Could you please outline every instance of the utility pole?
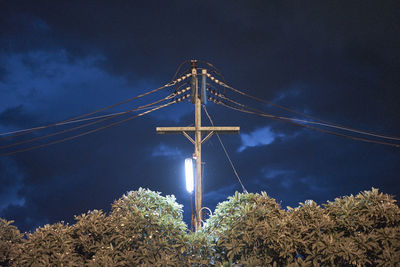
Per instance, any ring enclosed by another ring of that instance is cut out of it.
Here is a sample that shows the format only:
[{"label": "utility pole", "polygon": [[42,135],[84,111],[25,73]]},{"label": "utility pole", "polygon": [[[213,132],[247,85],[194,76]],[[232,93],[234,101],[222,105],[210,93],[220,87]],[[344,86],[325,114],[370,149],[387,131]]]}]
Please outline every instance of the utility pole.
[{"label": "utility pole", "polygon": [[[195,106],[195,127],[156,127],[156,132],[159,134],[173,134],[182,133],[188,140],[194,144],[194,152],[193,157],[196,161],[195,190],[195,231],[198,231],[201,227],[202,193],[202,172],[201,149],[201,145],[207,140],[216,132],[226,134],[233,133],[238,134],[240,130],[240,127],[205,127],[201,126],[201,105],[206,103],[206,85],[207,69],[202,69],[202,89],[200,95],[198,91],[198,84],[196,60],[191,60],[191,72],[192,76],[191,87],[191,101]],[[190,135],[190,134],[194,134],[194,140]],[[203,134],[205,135],[204,139],[202,138]]]}]

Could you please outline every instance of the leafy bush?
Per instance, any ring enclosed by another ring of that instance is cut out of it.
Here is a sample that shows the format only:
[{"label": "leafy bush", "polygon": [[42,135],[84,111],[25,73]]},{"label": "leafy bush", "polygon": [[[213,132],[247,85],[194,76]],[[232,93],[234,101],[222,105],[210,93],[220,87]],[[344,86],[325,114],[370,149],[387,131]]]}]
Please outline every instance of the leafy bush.
[{"label": "leafy bush", "polygon": [[345,248],[345,241],[353,246],[354,254],[357,254],[360,260],[350,261],[355,265],[359,264],[364,265],[370,265],[389,266],[400,262],[400,210],[391,196],[381,193],[373,187],[371,191],[365,191],[354,196],[353,195],[340,198],[336,198],[334,202],[329,202],[325,205],[325,211],[332,219],[334,223],[335,231],[341,234],[344,240],[342,243]]},{"label": "leafy bush", "polygon": [[20,254],[19,250],[19,246],[22,242],[22,235],[19,230],[15,226],[11,225],[14,221],[8,221],[0,218],[0,266],[11,266],[14,261],[15,257],[16,257]]},{"label": "leafy bush", "polygon": [[285,257],[279,257],[282,251],[279,242],[281,233],[280,232],[281,227],[280,224],[285,215],[285,213],[276,202],[273,198],[268,197],[266,193],[264,192],[260,194],[245,194],[237,193],[227,201],[220,203],[216,208],[214,215],[208,219],[203,231],[210,234],[214,237],[216,244],[216,251],[215,256],[217,262],[228,262],[239,263],[247,265],[262,265],[275,263],[281,265],[286,263]]},{"label": "leafy bush", "polygon": [[71,228],[71,238],[73,239],[74,249],[78,255],[80,255],[82,263],[87,263],[92,260],[93,256],[101,249],[106,245],[106,240],[109,239],[113,232],[113,228],[110,222],[110,220],[104,212],[97,210],[93,210],[75,217],[76,222]]},{"label": "leafy bush", "polygon": [[376,188],[353,196],[338,198],[322,207],[309,200],[294,209],[289,207],[287,211],[282,210],[275,200],[268,197],[266,193],[256,194],[243,194],[237,193],[227,201],[220,203],[217,207],[214,215],[210,217],[203,231],[213,236],[216,246],[215,261],[222,265],[237,264],[247,266],[392,266],[400,262],[400,210],[391,196],[381,193]]},{"label": "leafy bush", "polygon": [[47,224],[43,227],[37,228],[35,232],[27,234],[27,240],[24,241],[22,245],[22,250],[19,256],[16,260],[16,266],[79,266],[81,261],[78,254],[74,252],[73,241],[70,235],[70,226],[61,223],[57,223],[52,225]]},{"label": "leafy bush", "polygon": [[206,222],[202,230],[196,233],[190,232],[182,219],[182,206],[177,204],[173,196],[162,197],[159,193],[141,188],[130,192],[115,201],[109,214],[96,210],[75,217],[76,223],[71,226],[59,223],[38,228],[24,238],[15,226],[11,225],[12,221],[0,220],[0,266],[7,266],[255,266],[394,266],[400,262],[400,210],[391,196],[381,193],[376,189],[336,199],[321,206],[310,200],[301,203],[298,207],[285,210],[264,192],[260,194],[244,194],[238,193],[218,205],[214,214]]},{"label": "leafy bush", "polygon": [[92,258],[91,264],[95,263],[104,266],[115,264],[119,265],[144,266],[184,265],[186,259],[183,254],[186,250],[186,225],[182,220],[182,206],[176,203],[174,196],[163,197],[158,193],[140,188],[138,191],[133,191],[128,193],[118,200],[112,205],[112,210],[107,220],[110,227],[106,229],[106,233],[103,237],[102,244]]}]

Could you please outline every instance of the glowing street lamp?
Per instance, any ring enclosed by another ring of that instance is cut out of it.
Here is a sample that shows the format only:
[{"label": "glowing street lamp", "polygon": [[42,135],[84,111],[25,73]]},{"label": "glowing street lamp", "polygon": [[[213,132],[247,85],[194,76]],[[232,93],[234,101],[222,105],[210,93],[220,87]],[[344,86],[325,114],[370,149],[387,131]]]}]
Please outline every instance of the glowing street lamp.
[{"label": "glowing street lamp", "polygon": [[185,168],[186,184],[186,188],[189,193],[192,193],[194,189],[194,182],[193,167],[193,163],[192,158],[186,158],[185,161]]}]

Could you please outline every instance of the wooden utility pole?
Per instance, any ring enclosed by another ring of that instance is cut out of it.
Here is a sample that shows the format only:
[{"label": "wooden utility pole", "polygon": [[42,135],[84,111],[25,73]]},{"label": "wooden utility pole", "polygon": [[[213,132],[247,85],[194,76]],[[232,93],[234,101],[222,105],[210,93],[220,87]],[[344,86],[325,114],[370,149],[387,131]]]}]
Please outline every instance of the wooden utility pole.
[{"label": "wooden utility pole", "polygon": [[[191,98],[192,102],[195,106],[195,127],[156,127],[156,132],[159,134],[171,134],[182,133],[189,141],[193,143],[195,147],[193,157],[196,161],[195,190],[195,230],[198,231],[201,227],[202,191],[201,145],[207,140],[216,132],[225,134],[232,133],[239,133],[241,127],[201,127],[201,105],[205,103],[206,96],[205,93],[207,72],[204,68],[202,71],[202,90],[200,95],[198,91],[198,80],[197,75],[196,60],[191,60],[191,67],[192,78],[191,87]],[[194,140],[190,135],[190,134],[194,134]],[[205,135],[204,140],[202,137],[203,133]]]}]

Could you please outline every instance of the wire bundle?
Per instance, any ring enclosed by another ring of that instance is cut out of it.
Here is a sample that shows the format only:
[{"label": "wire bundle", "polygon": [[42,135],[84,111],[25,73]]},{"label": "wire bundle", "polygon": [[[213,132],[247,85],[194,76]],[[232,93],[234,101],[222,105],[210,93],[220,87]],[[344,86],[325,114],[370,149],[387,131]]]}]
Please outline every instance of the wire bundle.
[{"label": "wire bundle", "polygon": [[[182,70],[186,64],[190,64],[190,61],[184,61],[179,66],[171,82],[162,86],[118,103],[101,108],[97,110],[54,123],[42,126],[26,129],[0,133],[0,138],[5,140],[29,134],[38,131],[59,126],[71,125],[77,123],[87,122],[77,126],[19,141],[12,143],[0,144],[0,156],[6,156],[39,148],[67,141],[82,136],[115,126],[150,113],[176,103],[181,102],[189,98],[190,94],[185,94],[192,89],[188,85],[187,80],[192,74],[186,73],[187,69],[182,74]],[[207,77],[216,85],[229,90],[240,95],[275,107],[310,119],[310,120],[280,116],[267,113],[261,110],[245,105],[234,99],[227,97],[225,93],[221,93],[211,84],[207,84],[208,100],[219,105],[232,110],[285,122],[301,127],[328,134],[359,141],[395,147],[400,148],[400,143],[389,142],[386,140],[400,141],[400,137],[390,136],[366,131],[354,128],[328,122],[315,117],[249,94],[235,88],[227,84],[224,77],[218,69],[210,63],[203,61],[197,61],[204,66],[207,71]],[[176,86],[174,93],[151,103],[121,112],[118,112],[90,117],[90,116],[136,100],[148,95],[155,93],[172,86]],[[68,133],[106,122],[137,111],[143,111],[143,112],[124,119],[120,120],[53,141],[19,149],[8,151],[6,149],[34,142],[55,136]],[[348,134],[326,129],[328,128],[347,132]],[[357,134],[362,136],[355,136],[350,134]],[[211,121],[208,113],[205,108],[205,111]],[[212,76],[217,74],[218,78]]]},{"label": "wire bundle", "polygon": [[[52,141],[10,151],[0,152],[0,156],[7,156],[28,151],[47,146],[60,143],[106,129],[145,115],[168,106],[182,101],[188,98],[189,95],[178,96],[186,92],[191,88],[186,88],[175,92],[165,97],[151,103],[134,108],[126,111],[92,117],[87,117],[121,105],[143,97],[154,93],[177,84],[181,82],[191,75],[186,74],[165,85],[134,97],[112,105],[104,107],[100,109],[64,120],[59,122],[33,128],[2,133],[0,135],[4,140],[21,136],[38,131],[58,126],[68,125],[81,122],[90,121],[86,123],[73,127],[23,140],[17,142],[0,145],[0,151],[22,145],[59,135],[71,132],[114,119],[116,119],[124,115],[130,114],[137,111],[148,110],[133,116],[85,131],[77,134]],[[163,102],[173,99],[173,100],[164,104]]]},{"label": "wire bundle", "polygon": [[[252,107],[250,107],[225,96],[217,90],[208,88],[207,90],[212,96],[208,97],[209,101],[233,110],[272,119],[286,122],[297,126],[333,135],[358,141],[390,146],[400,148],[400,143],[391,143],[383,140],[391,140],[400,141],[400,137],[390,136],[371,132],[328,122],[307,114],[299,112],[294,110],[271,102],[251,95],[232,87],[208,74],[211,80],[216,84],[233,91],[234,92],[260,102],[265,103],[290,112],[309,118],[313,120],[306,120],[302,119],[279,116],[262,111]],[[315,125],[359,134],[365,136],[372,136],[381,139],[379,140],[351,135],[333,131],[309,125]]]}]

